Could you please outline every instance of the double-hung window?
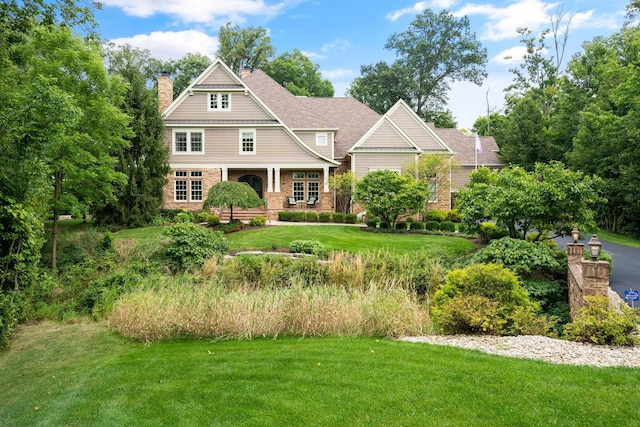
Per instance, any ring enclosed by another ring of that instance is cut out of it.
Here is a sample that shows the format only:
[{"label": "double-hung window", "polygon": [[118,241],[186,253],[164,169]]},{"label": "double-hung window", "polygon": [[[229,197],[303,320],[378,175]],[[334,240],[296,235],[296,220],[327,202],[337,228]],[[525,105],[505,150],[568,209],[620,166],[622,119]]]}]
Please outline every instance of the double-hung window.
[{"label": "double-hung window", "polygon": [[191,171],[190,176],[191,177],[190,184],[190,191],[191,201],[202,201],[203,197],[203,190],[202,171]]},{"label": "double-hung window", "polygon": [[293,172],[293,195],[297,201],[303,201],[308,200],[313,197],[318,200],[320,195],[319,186],[320,173],[316,172]]},{"label": "double-hung window", "polygon": [[177,178],[174,182],[174,197],[175,201],[188,201],[187,184],[187,171],[175,171],[175,177]]},{"label": "double-hung window", "polygon": [[204,154],[204,130],[200,129],[183,129],[173,131],[173,154]]},{"label": "double-hung window", "polygon": [[207,107],[208,111],[231,111],[231,95],[228,93],[208,93],[208,102]]},{"label": "double-hung window", "polygon": [[256,154],[256,133],[255,129],[240,129],[239,136],[239,154],[244,155],[249,155]]},{"label": "double-hung window", "polygon": [[188,172],[183,170],[174,171],[175,182],[174,180],[174,200],[177,202],[201,202],[203,199],[203,171],[192,171]]}]

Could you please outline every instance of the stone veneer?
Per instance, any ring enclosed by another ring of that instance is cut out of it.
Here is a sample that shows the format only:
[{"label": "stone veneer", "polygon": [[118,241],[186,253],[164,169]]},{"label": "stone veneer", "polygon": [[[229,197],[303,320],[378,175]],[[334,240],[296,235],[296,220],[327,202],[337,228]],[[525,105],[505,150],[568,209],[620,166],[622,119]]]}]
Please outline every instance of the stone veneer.
[{"label": "stone veneer", "polygon": [[575,244],[567,243],[568,263],[568,277],[569,299],[571,318],[575,320],[580,308],[586,305],[586,297],[591,296],[595,296],[610,297],[609,278],[610,264],[605,261],[592,261],[583,259],[584,249],[584,244],[580,243]]}]

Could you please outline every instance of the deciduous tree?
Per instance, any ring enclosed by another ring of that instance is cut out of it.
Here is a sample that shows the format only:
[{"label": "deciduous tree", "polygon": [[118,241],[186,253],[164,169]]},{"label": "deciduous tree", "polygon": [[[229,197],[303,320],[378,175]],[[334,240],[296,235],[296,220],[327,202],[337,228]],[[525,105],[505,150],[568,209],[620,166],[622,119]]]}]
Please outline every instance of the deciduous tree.
[{"label": "deciduous tree", "polygon": [[323,79],[319,69],[319,65],[312,63],[310,59],[298,49],[294,49],[293,53],[286,52],[280,55],[263,67],[263,71],[293,94],[298,96],[321,97],[332,97],[334,94],[333,86],[329,80]]},{"label": "deciduous tree", "polygon": [[252,71],[256,69],[261,69],[266,66],[270,59],[275,54],[275,49],[272,45],[267,29],[260,27],[251,27],[241,28],[237,25],[227,24],[219,28],[218,37],[220,45],[216,55],[229,66],[235,73],[240,73],[242,69],[246,68]]},{"label": "deciduous tree", "polygon": [[243,209],[247,209],[260,206],[264,204],[262,200],[251,186],[244,182],[224,181],[213,186],[209,191],[206,199],[203,205],[203,209],[230,207],[230,221],[233,221],[233,207],[239,207]]}]

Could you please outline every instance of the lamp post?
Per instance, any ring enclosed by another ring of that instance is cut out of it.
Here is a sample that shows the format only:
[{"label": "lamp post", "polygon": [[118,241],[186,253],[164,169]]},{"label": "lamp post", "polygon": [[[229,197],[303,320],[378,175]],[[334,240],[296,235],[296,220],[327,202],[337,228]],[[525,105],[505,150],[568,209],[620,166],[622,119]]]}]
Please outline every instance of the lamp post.
[{"label": "lamp post", "polygon": [[578,229],[574,226],[571,232],[572,240],[573,238],[573,242],[575,245],[578,241],[580,236],[580,233]]},{"label": "lamp post", "polygon": [[597,261],[601,251],[602,245],[600,241],[598,239],[596,234],[593,234],[589,242],[588,243],[590,254],[592,261]]}]

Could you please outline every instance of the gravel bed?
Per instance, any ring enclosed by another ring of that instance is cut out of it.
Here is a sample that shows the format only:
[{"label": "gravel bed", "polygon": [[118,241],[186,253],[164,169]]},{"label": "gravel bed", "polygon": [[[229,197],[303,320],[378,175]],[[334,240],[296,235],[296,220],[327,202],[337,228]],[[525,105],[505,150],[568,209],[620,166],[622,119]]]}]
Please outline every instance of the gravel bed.
[{"label": "gravel bed", "polygon": [[428,336],[410,337],[400,338],[405,341],[458,347],[468,349],[473,349],[488,353],[512,357],[533,359],[560,364],[587,365],[600,367],[617,366],[640,367],[640,347],[612,347],[573,342],[540,336],[523,336],[507,337],[485,336],[448,336],[430,335]]}]

